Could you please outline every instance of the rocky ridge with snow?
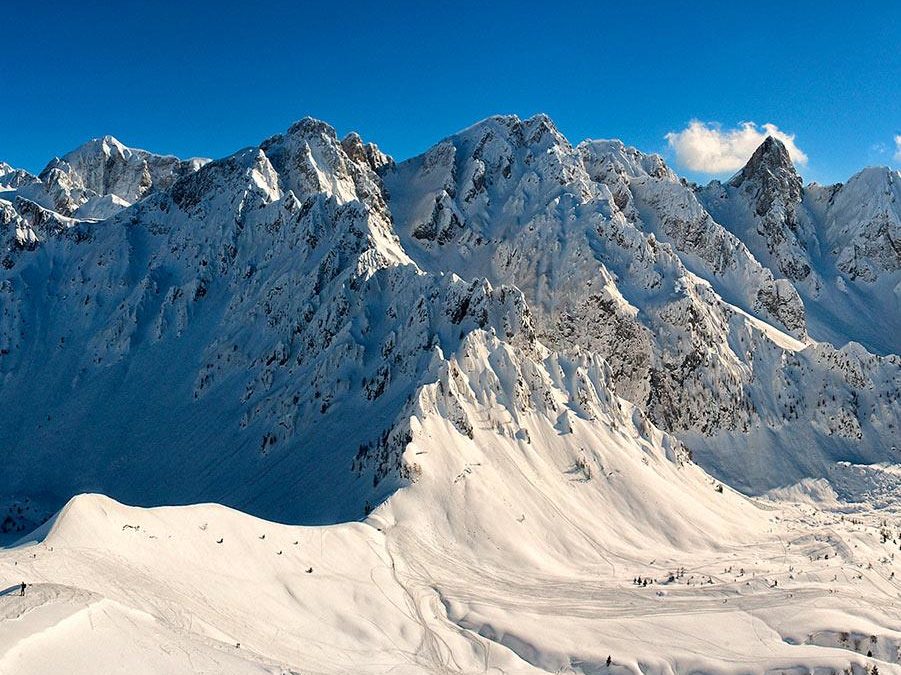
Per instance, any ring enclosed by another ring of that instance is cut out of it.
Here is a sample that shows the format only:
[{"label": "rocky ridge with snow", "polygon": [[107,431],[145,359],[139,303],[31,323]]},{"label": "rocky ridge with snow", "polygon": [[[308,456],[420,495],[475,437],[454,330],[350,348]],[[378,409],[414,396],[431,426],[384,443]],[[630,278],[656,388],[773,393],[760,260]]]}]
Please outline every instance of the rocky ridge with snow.
[{"label": "rocky ridge with snow", "polygon": [[901,351],[897,336],[901,335],[899,300],[901,277],[901,173],[881,166],[864,169],[843,185],[823,186],[812,184],[804,187],[781,142],[769,138],[755,153],[746,167],[725,184],[715,181],[698,191],[698,197],[710,214],[746,243],[755,256],[777,273],[792,281],[803,299],[814,338],[840,344],[853,340],[882,355]]},{"label": "rocky ridge with snow", "polygon": [[[745,245],[713,219],[696,198],[693,188],[677,178],[657,156],[646,156],[617,142],[587,142],[574,149],[545,116],[523,121],[510,117],[492,118],[446,140],[385,176],[400,237],[411,257],[425,270],[470,278],[478,274],[521,289],[536,317],[539,335],[548,346],[564,351],[587,349],[603,356],[612,369],[617,393],[643,408],[656,425],[692,439],[707,465],[724,478],[751,490],[775,487],[774,481],[800,477],[841,457],[864,461],[891,459],[898,426],[899,358],[874,356],[851,345],[840,348],[808,340],[803,303],[791,281],[762,266]],[[769,180],[769,160],[758,150],[744,174]],[[779,443],[740,441],[769,433],[780,436]],[[774,180],[769,201],[790,200]],[[801,457],[787,449],[800,443],[809,448]],[[776,147],[772,142],[763,145],[764,155]],[[744,442],[748,451],[734,452]]]},{"label": "rocky ridge with snow", "polygon": [[[544,397],[523,374],[535,359],[598,360],[610,388],[692,449],[696,459],[722,479],[753,493],[826,474],[834,461],[894,461],[901,382],[900,358],[810,339],[804,301],[781,265],[771,269],[705,208],[696,191],[662,162],[612,140],[570,145],[548,118],[491,117],[399,165],[353,133],[341,141],[330,126],[308,118],[255,147],[204,165],[133,151],[106,137],[50,163],[40,179],[0,202],[0,225],[7,248],[3,260],[0,381],[10,412],[0,430],[17,468],[4,479],[10,499],[25,497],[36,465],[49,463],[48,492],[61,495],[98,487],[140,503],[211,498],[269,515],[313,520],[352,517],[411,478],[401,459],[410,404],[475,330],[517,348],[505,377],[523,381],[516,400]],[[769,140],[728,186],[758,203],[755,213],[775,228],[800,199],[800,183],[780,143]],[[101,221],[68,216],[99,197],[138,202]],[[71,178],[56,209],[23,197],[23,190],[63,184]],[[288,470],[310,494],[286,507],[283,474]],[[148,437],[140,420],[166,411],[167,429]],[[880,193],[865,210],[865,232],[890,200]],[[179,467],[164,495],[151,486],[163,467]],[[855,226],[834,216],[828,230],[848,238]],[[55,459],[70,453],[86,458],[76,473]],[[227,477],[237,471],[257,478],[238,488]],[[165,456],[140,450],[150,442],[172,448]],[[331,488],[347,498],[317,503]],[[351,423],[362,415],[373,421],[366,429]],[[109,421],[107,407],[129,412]],[[231,460],[217,461],[225,447]]]}]

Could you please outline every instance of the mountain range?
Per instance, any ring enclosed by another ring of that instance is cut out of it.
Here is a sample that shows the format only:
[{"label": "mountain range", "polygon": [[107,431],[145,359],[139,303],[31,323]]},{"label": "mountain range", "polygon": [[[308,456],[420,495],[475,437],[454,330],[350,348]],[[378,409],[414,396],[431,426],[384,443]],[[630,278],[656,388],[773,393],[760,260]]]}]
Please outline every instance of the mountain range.
[{"label": "mountain range", "polygon": [[[782,143],[769,137],[733,179],[699,188],[681,179],[659,158],[609,140],[570,145],[547,116],[487,118],[400,165],[353,133],[341,141],[330,126],[312,119],[222,160],[182,160],[131,149],[106,136],[50,162],[38,178],[6,167],[0,175],[3,253],[0,382],[6,409],[0,432],[9,460],[2,491],[15,503],[40,479],[48,505],[85,490],[99,490],[142,504],[215,500],[265,515],[316,522],[356,517],[406,480],[402,444],[410,403],[464,345],[477,335],[517,351],[501,381],[534,364],[544,349],[561,359],[596,360],[611,392],[634,405],[653,424],[676,437],[718,478],[753,494],[808,478],[826,477],[835,461],[896,461],[899,418],[901,175],[888,169],[866,169],[843,185],[804,187]],[[525,380],[516,386],[514,401],[543,396]]]},{"label": "mountain range", "polygon": [[[841,528],[848,510],[893,508],[898,496],[901,374],[901,172],[869,167],[838,186],[804,185],[781,142],[768,137],[734,178],[700,187],[679,177],[662,159],[610,139],[570,143],[547,117],[494,116],[444,139],[419,156],[397,163],[373,144],[309,118],[262,142],[215,161],[160,156],[104,136],[50,162],[38,177],[0,163],[0,444],[7,460],[0,481],[3,530],[18,538],[43,523],[42,546],[80,547],[88,530],[136,570],[151,564],[153,541],[124,547],[113,535],[122,520],[150,518],[157,528],[181,532],[185,521],[132,512],[105,497],[76,495],[95,492],[141,507],[216,502],[267,520],[306,526],[299,538],[338,526],[350,556],[360,556],[411,609],[425,637],[413,639],[409,619],[371,599],[358,616],[389,616],[391,641],[411,641],[409,672],[476,669],[604,671],[604,655],[587,647],[599,620],[616,650],[633,650],[633,667],[644,672],[728,671],[729,660],[753,671],[837,663],[842,633],[880,636],[878,655],[897,664],[898,624],[876,581],[865,613],[856,615],[837,597],[816,617],[823,587],[719,617],[719,595],[682,646],[668,638],[664,648],[629,646],[629,630],[653,634],[653,623],[630,628],[606,600],[606,579],[694,560],[711,584],[720,567],[740,587],[726,553],[746,537],[771,553],[791,539],[783,567],[759,570],[784,580],[821,548],[823,521],[798,505],[774,517],[774,500],[829,503],[828,527]],[[750,644],[699,666],[697,637],[716,626],[739,633],[749,615],[772,631],[768,661]],[[551,604],[561,614],[583,588],[591,599],[578,623],[541,622],[542,609],[526,605],[533,579],[569,578]],[[369,628],[350,629],[334,620],[329,644],[363,644],[355,669],[381,672],[371,660],[385,642]],[[858,564],[852,545],[888,566],[889,549],[856,535],[825,537],[844,565]],[[186,507],[185,516],[248,535],[238,516]],[[271,636],[256,636],[270,663],[306,663]],[[784,618],[781,602],[813,612],[802,629]],[[321,601],[354,604],[360,597],[332,588]],[[128,603],[114,568],[103,591]],[[875,517],[859,516],[867,537],[880,530]],[[314,669],[343,672],[323,655]]]}]

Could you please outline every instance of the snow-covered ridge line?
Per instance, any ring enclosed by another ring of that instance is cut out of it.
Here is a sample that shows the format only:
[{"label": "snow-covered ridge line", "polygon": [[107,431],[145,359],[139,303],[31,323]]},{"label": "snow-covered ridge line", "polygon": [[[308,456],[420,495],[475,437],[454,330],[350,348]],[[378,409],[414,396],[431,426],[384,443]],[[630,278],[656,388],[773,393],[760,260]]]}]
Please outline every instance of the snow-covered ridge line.
[{"label": "snow-covered ridge line", "polygon": [[83,219],[105,219],[156,190],[165,189],[181,176],[197,170],[210,160],[202,158],[183,160],[170,155],[160,155],[126,146],[110,135],[87,141],[80,147],[50,161],[37,177],[22,171],[15,171],[7,165],[0,166],[0,188],[8,192],[14,190],[16,194],[65,216]]},{"label": "snow-covered ridge line", "polygon": [[[175,418],[165,439],[184,471],[169,487],[182,501],[198,495],[194,472],[207,472],[216,455],[210,450],[188,459],[185,443],[227,447],[235,464],[214,468],[201,493],[274,516],[281,496],[228,485],[228,472],[239,469],[277,485],[272,466],[315,464],[328,478],[291,509],[296,518],[345,518],[386,497],[398,483],[383,480],[397,464],[385,454],[411,398],[473,330],[490,329],[505,343],[525,339],[568,358],[588,352],[608,364],[614,392],[642,410],[653,424],[695,444],[706,466],[753,493],[822,474],[834,459],[888,460],[898,421],[898,360],[821,343],[800,351],[795,340],[806,341],[807,310],[794,284],[769,267],[707,211],[700,193],[676,176],[661,160],[615,142],[569,143],[545,115],[525,120],[506,115],[482,121],[399,166],[354,133],[341,140],[328,124],[308,118],[256,146],[199,167],[152,156],[103,138],[49,166],[46,175],[68,166],[85,182],[104,189],[147,190],[142,200],[122,210],[107,193],[114,216],[102,219],[70,218],[16,191],[14,201],[0,203],[4,242],[2,289],[9,301],[0,322],[2,389],[18,413],[0,426],[15,454],[29,465],[29,439],[39,433],[50,457],[62,451],[54,431],[78,405],[86,408],[75,447],[92,449],[90,475],[140,502],[169,501],[145,487],[168,460],[140,451],[149,441],[125,415],[118,432],[137,444],[133,455],[120,458],[134,474],[102,468],[121,451],[105,438],[103,410],[90,403],[95,395],[116,408],[134,410],[138,399]],[[326,484],[337,482],[346,496],[338,507],[315,503]],[[749,163],[747,181],[778,166],[779,145],[768,143],[774,160]],[[54,487],[64,496],[90,482],[61,470]],[[346,434],[348,422],[363,413],[378,421],[367,433]],[[782,440],[759,449],[751,439],[771,432]],[[759,461],[759,452],[777,457],[778,472]],[[74,399],[47,397],[61,388],[75,391]],[[7,489],[18,495],[24,479],[12,476]],[[166,388],[155,383],[161,367],[169,373]],[[198,417],[208,416],[217,423],[197,427]],[[809,451],[782,452],[801,443]]]}]

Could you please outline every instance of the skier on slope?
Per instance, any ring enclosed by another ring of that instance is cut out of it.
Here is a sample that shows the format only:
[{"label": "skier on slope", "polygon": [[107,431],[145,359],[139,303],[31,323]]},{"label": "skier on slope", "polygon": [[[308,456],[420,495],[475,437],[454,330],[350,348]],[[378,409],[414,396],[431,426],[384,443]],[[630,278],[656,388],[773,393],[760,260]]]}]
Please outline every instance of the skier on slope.
[{"label": "skier on slope", "polygon": [[21,582],[20,591],[20,596],[25,596],[25,592],[27,584],[23,581]]}]

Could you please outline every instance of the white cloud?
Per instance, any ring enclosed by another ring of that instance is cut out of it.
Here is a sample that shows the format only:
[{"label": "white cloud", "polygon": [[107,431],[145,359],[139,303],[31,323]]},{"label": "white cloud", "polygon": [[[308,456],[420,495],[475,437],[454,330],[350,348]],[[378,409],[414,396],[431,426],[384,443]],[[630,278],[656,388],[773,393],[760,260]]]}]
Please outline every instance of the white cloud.
[{"label": "white cloud", "polygon": [[901,162],[901,134],[894,136],[895,147],[896,145],[896,151],[894,155],[894,160]]},{"label": "white cloud", "polygon": [[781,131],[775,124],[767,123],[760,128],[753,122],[744,122],[736,129],[722,129],[717,123],[706,123],[693,119],[686,128],[680,131],[668,133],[665,138],[676,153],[677,162],[687,169],[704,173],[717,174],[736,171],[742,167],[767,136],[773,136],[784,144],[793,162],[802,165],[806,165],[808,157],[794,142],[795,136]]}]

